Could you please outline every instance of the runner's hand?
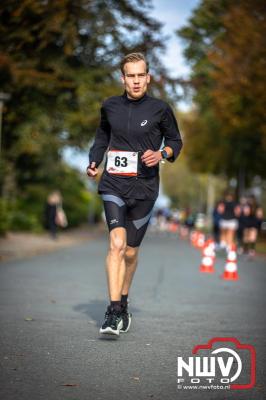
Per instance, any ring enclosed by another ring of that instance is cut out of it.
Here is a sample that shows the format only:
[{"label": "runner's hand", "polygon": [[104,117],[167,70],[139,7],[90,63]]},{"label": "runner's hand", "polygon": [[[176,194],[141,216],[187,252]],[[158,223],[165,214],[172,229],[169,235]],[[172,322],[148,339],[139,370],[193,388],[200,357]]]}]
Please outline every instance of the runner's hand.
[{"label": "runner's hand", "polygon": [[143,161],[145,165],[149,167],[152,167],[158,164],[162,159],[161,153],[162,152],[158,151],[147,150],[141,157],[142,163]]},{"label": "runner's hand", "polygon": [[96,177],[98,173],[98,169],[96,168],[96,164],[97,163],[93,162],[88,166],[86,171],[88,176],[92,178],[95,178]]}]

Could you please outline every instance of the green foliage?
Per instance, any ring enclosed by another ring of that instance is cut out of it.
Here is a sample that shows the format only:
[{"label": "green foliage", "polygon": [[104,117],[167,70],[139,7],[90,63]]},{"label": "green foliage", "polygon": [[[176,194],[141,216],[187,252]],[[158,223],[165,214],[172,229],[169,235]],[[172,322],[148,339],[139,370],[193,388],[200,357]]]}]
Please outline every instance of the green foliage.
[{"label": "green foliage", "polygon": [[187,156],[193,169],[199,171],[209,171],[213,173],[225,173],[229,176],[236,176],[240,173],[250,180],[255,175],[265,176],[266,149],[265,132],[265,106],[266,100],[264,87],[266,78],[265,60],[266,12],[265,5],[262,0],[243,0],[236,2],[225,0],[219,1],[203,0],[194,11],[187,25],[178,32],[179,36],[184,40],[185,46],[184,55],[192,67],[190,84],[193,89],[193,100],[196,105],[196,110],[186,123]]},{"label": "green foliage", "polygon": [[17,210],[10,214],[10,218],[9,229],[13,231],[32,231],[37,233],[42,231],[42,227],[36,215],[28,213],[23,210],[21,211]]},{"label": "green foliage", "polygon": [[97,0],[92,2],[88,0],[60,0],[53,2],[29,0],[14,1],[2,0],[0,7],[0,80],[1,90],[11,95],[3,110],[3,131],[2,140],[0,190],[4,200],[1,208],[5,210],[5,204],[12,205],[6,209],[7,218],[3,220],[0,230],[13,229],[41,229],[43,216],[43,207],[48,194],[51,190],[58,189],[62,192],[65,210],[71,227],[87,220],[90,209],[100,218],[101,207],[99,201],[87,192],[86,185],[79,173],[66,167],[62,162],[62,152],[65,146],[84,150],[95,133],[99,120],[99,112],[102,101],[107,97],[121,93],[119,82],[119,64],[122,56],[133,51],[143,51],[151,63],[155,76],[153,88],[165,96],[164,82],[172,83],[161,63],[159,55],[164,48],[164,38],[161,33],[161,24],[149,17],[149,10],[151,5],[149,0]]},{"label": "green foliage", "polygon": [[[88,221],[88,217],[91,207],[95,208],[94,205],[96,194],[91,193],[86,189],[85,182],[86,178],[85,173],[83,178],[81,178],[79,172],[72,169],[64,164],[60,174],[54,180],[51,189],[59,189],[63,197],[63,206],[67,216],[69,224],[69,226],[76,226],[80,224]],[[99,206],[95,211],[97,219],[99,219],[100,210]]]},{"label": "green foliage", "polygon": [[38,232],[42,231],[42,225],[41,221],[38,217],[38,214],[36,213],[28,207],[28,209],[23,207],[23,203],[19,201],[12,202],[8,202],[4,199],[0,199],[0,235],[4,235],[8,230],[17,231],[23,230],[24,231],[31,231]]},{"label": "green foliage", "polygon": [[3,90],[11,94],[11,98],[6,107],[3,146],[7,158],[16,158],[23,154],[29,155],[40,154],[47,143],[56,148],[66,144],[81,147],[87,144],[89,138],[94,134],[98,119],[99,106],[105,97],[118,93],[117,78],[117,70],[121,57],[129,51],[143,50],[154,64],[153,70],[159,73],[159,82],[162,74],[167,78],[158,57],[158,50],[164,48],[163,39],[160,35],[160,24],[148,16],[149,0],[142,0],[117,2],[113,0],[98,1],[78,0],[74,2],[63,0],[55,2],[37,2],[33,0],[24,0],[17,2],[2,0],[0,10],[0,66],[1,74],[0,83]]},{"label": "green foliage", "polygon": [[8,211],[7,202],[2,199],[0,199],[0,236],[4,235],[8,229],[9,227]]},{"label": "green foliage", "polygon": [[25,185],[24,190],[16,200],[9,201],[0,198],[0,234],[3,235],[7,230],[18,231],[28,231],[41,232],[44,228],[45,223],[44,218],[44,210],[47,198],[51,191],[59,189],[63,197],[63,206],[67,216],[70,229],[88,221],[89,214],[93,209],[94,221],[99,221],[102,209],[101,202],[98,196],[94,193],[89,192],[86,187],[85,177],[81,178],[80,173],[65,165],[61,165],[57,174],[47,178],[43,183],[34,183]]},{"label": "green foliage", "polygon": [[[172,202],[172,206],[182,208],[190,207],[193,211],[205,211],[206,207],[208,182],[208,175],[201,173],[201,174],[193,172],[190,168],[186,159],[186,156],[182,153],[177,163],[167,163],[162,168],[162,180],[165,193],[169,196]],[[212,185],[214,185],[214,189],[216,200],[220,199],[225,188],[225,180],[220,177],[212,178]]]}]

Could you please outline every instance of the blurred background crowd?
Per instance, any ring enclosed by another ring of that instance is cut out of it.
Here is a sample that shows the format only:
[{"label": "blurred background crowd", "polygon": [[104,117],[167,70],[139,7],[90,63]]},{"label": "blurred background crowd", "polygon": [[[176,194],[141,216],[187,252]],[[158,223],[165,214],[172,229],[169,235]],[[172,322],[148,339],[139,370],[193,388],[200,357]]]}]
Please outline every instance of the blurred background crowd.
[{"label": "blurred background crowd", "polygon": [[[122,56],[133,51],[143,51],[150,62],[152,79],[150,93],[167,101],[174,107],[184,141],[184,149],[178,163],[162,165],[162,189],[151,224],[152,228],[163,230],[166,223],[179,224],[184,235],[192,226],[213,231],[218,247],[237,240],[240,251],[252,253],[259,233],[259,242],[264,244],[266,183],[266,123],[265,119],[266,99],[265,83],[266,67],[266,15],[265,2],[261,0],[217,0],[174,1],[146,0],[74,0],[43,1],[29,0],[12,1],[2,0],[0,7],[0,128],[1,135],[0,172],[0,232],[3,236],[8,231],[30,231],[38,233],[48,228],[54,238],[58,227],[75,227],[88,222],[92,224],[101,221],[101,202],[97,195],[96,184],[86,179],[87,153],[97,127],[101,102],[107,97],[121,93],[118,65]],[[166,19],[171,23],[172,37],[167,38],[161,17],[167,10]],[[183,55],[173,53],[170,48],[175,41],[182,47]],[[180,62],[187,66],[186,72],[182,73]],[[181,18],[184,6],[188,14],[185,18]]]},{"label": "blurred background crowd", "polygon": [[222,199],[218,201],[212,211],[210,218],[206,213],[196,212],[189,208],[183,209],[155,208],[151,222],[151,231],[155,232],[176,233],[183,239],[188,239],[194,230],[206,233],[208,237],[213,237],[215,244],[215,250],[229,250],[233,245],[237,245],[238,249],[238,254],[245,254],[253,258],[256,253],[256,246],[259,234],[263,235],[266,230],[266,224],[264,221],[264,215],[263,208],[259,205],[255,196],[242,197],[239,202],[235,200],[235,197],[232,191],[227,191]]}]

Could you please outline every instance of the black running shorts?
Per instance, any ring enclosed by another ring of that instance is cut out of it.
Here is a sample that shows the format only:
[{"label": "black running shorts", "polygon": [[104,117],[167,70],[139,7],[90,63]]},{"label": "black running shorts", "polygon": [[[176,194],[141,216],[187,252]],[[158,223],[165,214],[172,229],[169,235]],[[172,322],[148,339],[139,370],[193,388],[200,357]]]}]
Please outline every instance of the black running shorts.
[{"label": "black running shorts", "polygon": [[102,196],[107,224],[110,231],[117,227],[125,227],[127,234],[127,245],[133,247],[137,247],[141,244],[148,226],[155,200],[143,200],[123,198],[119,196],[111,194],[102,194]]}]

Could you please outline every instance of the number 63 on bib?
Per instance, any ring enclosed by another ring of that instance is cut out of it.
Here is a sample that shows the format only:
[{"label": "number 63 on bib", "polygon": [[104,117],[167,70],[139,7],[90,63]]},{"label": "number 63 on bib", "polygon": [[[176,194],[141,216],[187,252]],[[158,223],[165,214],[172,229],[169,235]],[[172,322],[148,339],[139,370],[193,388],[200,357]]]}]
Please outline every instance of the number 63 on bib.
[{"label": "number 63 on bib", "polygon": [[109,174],[117,175],[130,176],[137,176],[138,166],[138,152],[123,151],[117,150],[110,150],[107,154],[107,164],[106,169]]}]

